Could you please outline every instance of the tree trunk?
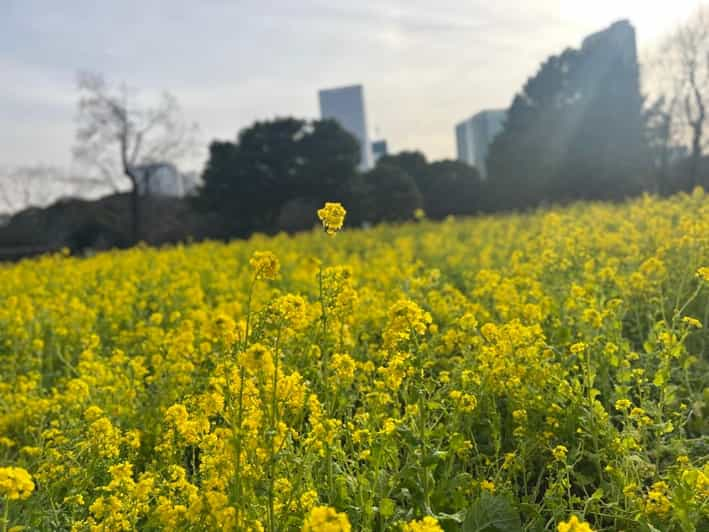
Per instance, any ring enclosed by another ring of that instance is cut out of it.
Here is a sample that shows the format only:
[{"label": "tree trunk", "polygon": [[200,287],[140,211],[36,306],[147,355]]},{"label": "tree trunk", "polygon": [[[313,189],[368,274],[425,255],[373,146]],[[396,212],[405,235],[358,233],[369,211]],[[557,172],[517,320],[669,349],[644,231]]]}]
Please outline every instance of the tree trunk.
[{"label": "tree trunk", "polygon": [[702,153],[701,145],[702,131],[702,124],[698,123],[693,126],[693,132],[692,147],[690,163],[690,190],[701,183],[698,175],[699,169],[699,165]]},{"label": "tree trunk", "polygon": [[139,186],[137,177],[130,169],[126,168],[125,170],[125,174],[130,180],[132,185],[130,195],[130,236],[132,245],[136,245],[140,241],[142,229],[140,194]]},{"label": "tree trunk", "polygon": [[134,186],[131,192],[131,230],[132,242],[135,246],[140,240],[141,236],[141,215],[140,194],[137,186]]}]

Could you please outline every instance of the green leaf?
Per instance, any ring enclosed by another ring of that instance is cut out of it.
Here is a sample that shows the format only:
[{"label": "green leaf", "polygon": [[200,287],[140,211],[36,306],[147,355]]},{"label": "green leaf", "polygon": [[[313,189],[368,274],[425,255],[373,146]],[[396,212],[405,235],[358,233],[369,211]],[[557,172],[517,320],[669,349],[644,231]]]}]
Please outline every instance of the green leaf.
[{"label": "green leaf", "polygon": [[479,498],[474,502],[468,510],[465,520],[461,528],[462,532],[523,532],[520,520],[519,514],[506,498],[502,496],[494,496],[484,491]]}]

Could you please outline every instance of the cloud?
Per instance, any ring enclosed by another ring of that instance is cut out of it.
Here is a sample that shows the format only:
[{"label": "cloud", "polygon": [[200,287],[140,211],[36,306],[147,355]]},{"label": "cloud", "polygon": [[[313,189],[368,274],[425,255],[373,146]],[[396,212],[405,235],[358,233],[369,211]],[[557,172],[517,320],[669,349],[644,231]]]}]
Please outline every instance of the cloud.
[{"label": "cloud", "polygon": [[[557,0],[520,1],[440,0],[433,5],[429,0],[304,0],[281,2],[270,0],[127,0],[109,3],[84,0],[57,3],[51,0],[6,0],[0,4],[0,70],[4,73],[0,92],[0,118],[23,126],[0,137],[13,147],[0,153],[0,164],[63,163],[70,159],[76,99],[75,79],[78,69],[102,71],[110,81],[123,82],[151,93],[164,89],[172,91],[182,103],[189,120],[200,122],[204,138],[233,138],[237,131],[254,120],[286,115],[316,117],[318,88],[354,83],[364,83],[370,127],[377,127],[393,149],[420,148],[433,158],[454,156],[453,125],[483,108],[507,106],[515,93],[545,57],[567,46],[577,46],[585,34],[597,29],[598,19],[588,22],[569,0],[561,12]],[[604,3],[604,17],[611,19],[615,12],[627,16],[617,1]],[[635,13],[648,12],[635,2]]]}]

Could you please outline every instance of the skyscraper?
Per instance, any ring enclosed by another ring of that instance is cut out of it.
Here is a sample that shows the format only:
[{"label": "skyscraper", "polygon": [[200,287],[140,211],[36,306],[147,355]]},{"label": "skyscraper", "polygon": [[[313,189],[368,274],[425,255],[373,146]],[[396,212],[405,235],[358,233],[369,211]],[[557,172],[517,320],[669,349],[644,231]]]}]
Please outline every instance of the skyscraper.
[{"label": "skyscraper", "polygon": [[457,149],[457,159],[476,167],[482,179],[487,179],[486,160],[489,146],[502,128],[506,117],[506,110],[484,110],[455,126]]},{"label": "skyscraper", "polygon": [[368,137],[363,88],[361,84],[324,90],[319,90],[319,100],[321,119],[335,119],[343,128],[354,136],[359,141],[361,152],[361,157],[359,166],[360,170],[368,170],[373,166],[372,159],[371,145]]},{"label": "skyscraper", "polygon": [[387,155],[388,153],[387,141],[383,139],[381,140],[373,141],[371,144],[372,155],[373,159],[373,164],[376,164],[378,160],[382,157]]}]

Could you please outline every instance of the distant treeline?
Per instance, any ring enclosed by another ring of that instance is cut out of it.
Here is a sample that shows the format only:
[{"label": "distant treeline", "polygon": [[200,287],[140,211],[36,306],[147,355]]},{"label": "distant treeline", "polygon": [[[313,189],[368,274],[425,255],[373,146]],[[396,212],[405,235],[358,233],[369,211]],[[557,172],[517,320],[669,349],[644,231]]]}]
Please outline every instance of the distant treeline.
[{"label": "distant treeline", "polygon": [[314,207],[324,200],[340,200],[348,206],[350,224],[410,219],[419,207],[431,218],[529,208],[548,203],[564,203],[577,200],[619,200],[645,192],[667,194],[709,184],[709,170],[706,159],[672,145],[663,99],[649,105],[641,93],[634,28],[625,20],[587,38],[580,49],[568,49],[547,59],[513,99],[502,131],[493,141],[486,160],[489,178],[482,182],[476,169],[458,161],[448,160],[429,162],[420,152],[406,152],[382,157],[372,171],[358,173],[359,149],[356,140],[330,120],[309,122],[290,118],[259,122],[241,132],[236,142],[213,142],[204,176],[204,186],[196,205],[205,212],[219,213],[224,235],[245,235],[254,231],[295,230],[312,226]]},{"label": "distant treeline", "polygon": [[[315,211],[326,201],[340,201],[348,208],[347,226],[409,220],[423,212],[430,218],[535,208],[541,205],[582,200],[618,201],[645,192],[665,195],[702,186],[709,189],[709,161],[701,152],[704,122],[692,121],[692,110],[705,108],[685,97],[686,120],[694,126],[690,151],[676,140],[677,110],[663,97],[650,104],[641,93],[633,27],[623,21],[587,38],[581,47],[548,58],[513,99],[503,128],[491,144],[487,160],[488,179],[482,180],[476,168],[455,160],[428,161],[419,151],[407,151],[381,157],[372,171],[358,172],[360,150],[356,139],[333,121],[284,118],[257,122],[241,131],[235,141],[212,141],[203,174],[203,185],[196,196],[184,199],[141,197],[136,186],[131,192],[91,202],[77,200],[60,202],[47,209],[31,209],[14,217],[0,232],[0,247],[39,250],[66,246],[74,250],[129,246],[140,240],[155,244],[207,238],[239,238],[258,232],[299,231],[315,226]],[[94,98],[85,101],[103,105],[109,111],[122,100],[111,100],[103,84],[92,85]],[[113,124],[130,133],[131,123]],[[124,173],[132,177],[132,165],[125,164]]]}]

